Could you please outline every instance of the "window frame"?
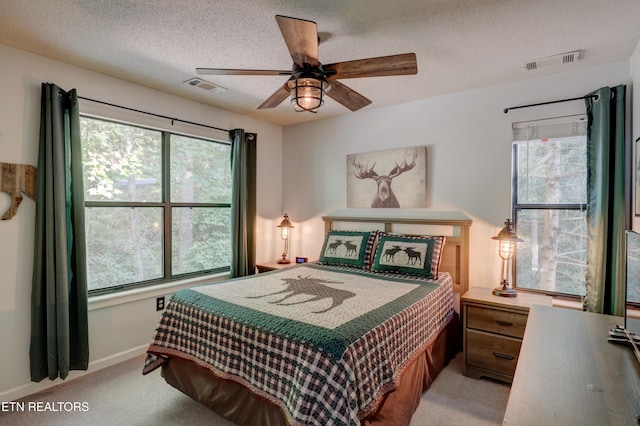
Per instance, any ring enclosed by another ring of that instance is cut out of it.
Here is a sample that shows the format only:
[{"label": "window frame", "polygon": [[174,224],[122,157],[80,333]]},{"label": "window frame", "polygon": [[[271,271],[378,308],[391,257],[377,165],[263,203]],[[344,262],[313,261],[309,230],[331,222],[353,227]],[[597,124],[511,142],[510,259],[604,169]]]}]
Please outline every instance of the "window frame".
[{"label": "window frame", "polygon": [[[224,145],[231,147],[231,142],[186,132],[181,132],[99,116],[87,113],[81,113],[79,118],[84,119],[99,120],[105,122],[155,131],[161,133],[161,201],[90,201],[84,200],[84,208],[115,208],[162,208],[163,228],[162,256],[163,260],[163,277],[112,286],[104,288],[88,290],[88,297],[108,295],[155,285],[164,284],[230,271],[230,258],[227,266],[173,275],[172,249],[173,237],[172,227],[173,213],[173,208],[213,208],[228,209],[231,215],[231,199],[228,203],[196,202],[174,202],[170,201],[171,187],[170,177],[171,154],[171,136],[174,135]],[[83,230],[85,241],[87,240],[86,230]]]},{"label": "window frame", "polygon": [[[518,203],[518,150],[520,146],[514,138],[512,138],[511,194],[511,215],[516,233],[518,228],[518,212],[529,210],[567,210],[585,212],[587,207],[587,200],[583,203],[540,203],[536,204],[532,203]],[[518,248],[516,244],[516,249],[511,262],[511,279],[512,287],[520,291],[542,294],[574,300],[581,300],[583,296],[555,291],[546,290],[517,286],[517,268]],[[551,125],[564,122],[568,122],[577,120],[586,121],[587,117],[583,114],[570,116],[558,117],[527,122],[513,123],[514,131],[516,125],[527,123],[540,123],[545,122]],[[585,157],[585,168],[587,161]],[[585,279],[585,290],[586,288],[586,277]],[[585,135],[585,145],[587,143]]]}]

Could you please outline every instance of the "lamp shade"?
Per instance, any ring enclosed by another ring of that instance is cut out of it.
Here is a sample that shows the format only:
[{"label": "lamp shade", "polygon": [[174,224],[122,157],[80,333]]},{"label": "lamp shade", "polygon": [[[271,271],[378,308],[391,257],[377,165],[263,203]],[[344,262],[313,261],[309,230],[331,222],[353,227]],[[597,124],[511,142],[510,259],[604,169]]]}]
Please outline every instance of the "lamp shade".
[{"label": "lamp shade", "polygon": [[285,213],[283,220],[280,223],[277,227],[281,229],[281,235],[282,239],[286,239],[288,238],[290,233],[290,229],[294,228],[289,219],[288,214]]},{"label": "lamp shade", "polygon": [[297,113],[305,111],[314,112],[324,104],[324,93],[329,90],[330,86],[327,81],[312,77],[300,77],[302,78],[293,79],[288,82],[287,85],[291,94],[291,103]]},{"label": "lamp shade", "polygon": [[513,224],[510,219],[506,219],[504,228],[499,232],[497,236],[491,238],[500,242],[499,247],[499,253],[501,257],[506,260],[510,259],[513,255],[515,251],[515,243],[524,241],[519,238],[516,233],[513,229]]}]

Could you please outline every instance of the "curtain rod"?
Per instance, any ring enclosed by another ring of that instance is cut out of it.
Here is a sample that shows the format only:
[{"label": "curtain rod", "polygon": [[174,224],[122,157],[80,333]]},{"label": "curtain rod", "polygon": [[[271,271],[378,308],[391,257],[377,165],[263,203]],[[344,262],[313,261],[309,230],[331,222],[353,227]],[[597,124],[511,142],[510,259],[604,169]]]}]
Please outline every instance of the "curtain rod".
[{"label": "curtain rod", "polygon": [[217,130],[227,132],[231,131],[230,130],[189,121],[178,119],[180,118],[171,117],[144,111],[122,106],[106,102],[84,97],[78,95],[78,98],[89,101],[114,107],[131,111],[149,115],[154,116],[160,118],[171,120],[172,126],[175,122],[179,122],[198,126]]},{"label": "curtain rod", "polygon": [[591,95],[588,95],[580,97],[571,98],[551,101],[533,104],[518,106],[507,108],[503,110],[505,114],[514,109],[526,108],[531,107],[544,105],[558,103],[571,101],[580,100],[597,97],[600,95],[594,94]]}]

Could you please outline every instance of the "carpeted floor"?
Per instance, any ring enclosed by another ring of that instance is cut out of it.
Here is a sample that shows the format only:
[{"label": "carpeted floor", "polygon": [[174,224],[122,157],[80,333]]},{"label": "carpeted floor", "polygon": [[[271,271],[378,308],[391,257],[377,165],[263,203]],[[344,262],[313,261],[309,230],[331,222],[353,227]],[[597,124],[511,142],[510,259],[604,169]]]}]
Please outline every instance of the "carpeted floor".
[{"label": "carpeted floor", "polygon": [[[146,376],[141,375],[143,357],[138,357],[22,399],[17,403],[24,403],[24,412],[19,411],[20,407],[14,406],[15,411],[0,412],[0,425],[28,426],[57,425],[63,426],[151,425],[157,426],[182,425],[202,425],[231,426],[231,422],[226,421],[165,383],[158,370]],[[410,426],[437,425],[501,425],[510,389],[508,385],[488,380],[476,380],[462,376],[462,354],[460,353],[449,364],[436,379],[429,390],[423,394],[421,403],[413,418]]]}]

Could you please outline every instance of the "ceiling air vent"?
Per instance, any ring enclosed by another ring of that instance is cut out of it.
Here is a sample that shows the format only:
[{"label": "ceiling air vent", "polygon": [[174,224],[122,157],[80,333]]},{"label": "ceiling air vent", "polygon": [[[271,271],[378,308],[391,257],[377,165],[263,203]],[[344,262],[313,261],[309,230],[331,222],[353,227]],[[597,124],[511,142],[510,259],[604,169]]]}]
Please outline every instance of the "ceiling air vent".
[{"label": "ceiling air vent", "polygon": [[196,87],[209,91],[213,93],[220,93],[228,89],[204,80],[197,77],[195,77],[185,81],[184,80],[184,84],[191,86]]},{"label": "ceiling air vent", "polygon": [[527,61],[523,63],[523,68],[526,70],[534,70],[543,67],[555,65],[559,65],[571,63],[575,62],[579,60],[581,55],[579,50],[574,51],[556,55],[538,59]]}]

